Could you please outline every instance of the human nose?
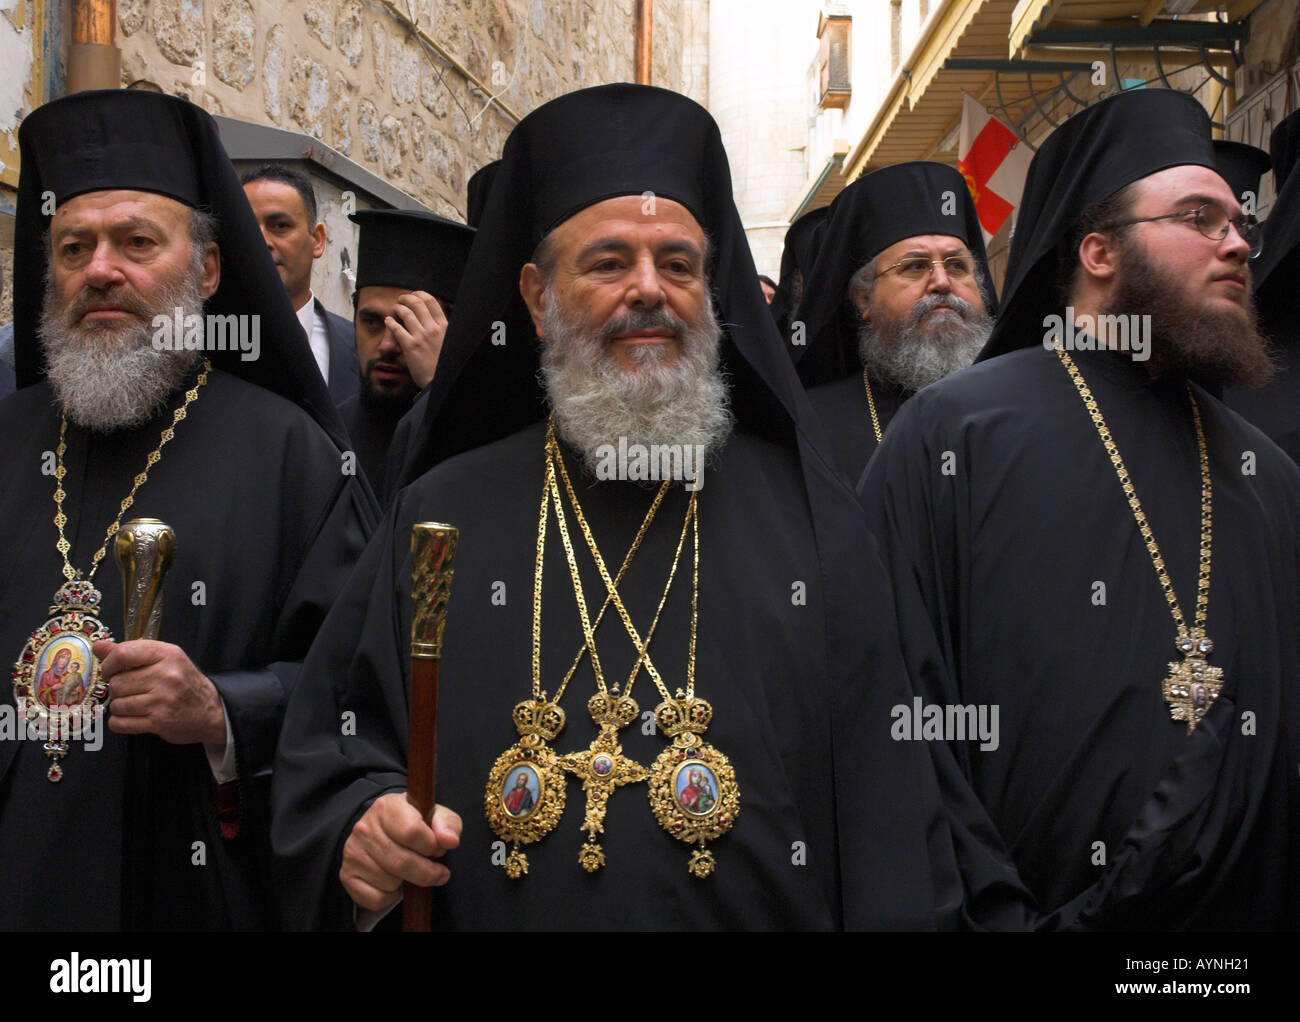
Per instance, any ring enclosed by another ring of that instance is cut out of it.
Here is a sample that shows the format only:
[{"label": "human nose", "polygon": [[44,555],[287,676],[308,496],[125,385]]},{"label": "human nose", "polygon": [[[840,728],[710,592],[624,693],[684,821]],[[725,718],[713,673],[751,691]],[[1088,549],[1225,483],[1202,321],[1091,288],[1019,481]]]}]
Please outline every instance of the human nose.
[{"label": "human nose", "polygon": [[385,357],[391,358],[401,353],[402,349],[392,329],[386,326],[385,327],[379,341],[378,352]]},{"label": "human nose", "polygon": [[1219,244],[1219,254],[1224,258],[1244,261],[1250,256],[1251,244],[1246,238],[1243,229],[1237,222],[1230,220],[1227,223],[1227,232]]},{"label": "human nose", "polygon": [[951,280],[948,275],[942,259],[931,262],[930,274],[927,280],[927,291],[948,292],[952,290]]},{"label": "human nose", "polygon": [[98,242],[86,266],[85,277],[87,284],[101,290],[125,282],[125,277],[118,263],[115,251],[106,239]]},{"label": "human nose", "polygon": [[628,290],[624,299],[629,307],[635,306],[656,307],[664,302],[664,294],[656,265],[651,255],[647,253],[642,257],[636,260],[629,274]]}]

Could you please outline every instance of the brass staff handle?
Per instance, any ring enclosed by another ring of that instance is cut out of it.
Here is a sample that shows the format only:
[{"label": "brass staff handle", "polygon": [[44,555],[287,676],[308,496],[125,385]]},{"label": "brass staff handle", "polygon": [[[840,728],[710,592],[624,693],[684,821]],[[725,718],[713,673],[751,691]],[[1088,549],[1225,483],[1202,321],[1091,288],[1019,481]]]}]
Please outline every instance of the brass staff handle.
[{"label": "brass staff handle", "polygon": [[414,523],[411,536],[413,613],[411,639],[411,657],[421,659],[439,659],[440,655],[458,535],[458,530],[453,526],[432,522]]},{"label": "brass staff handle", "polygon": [[139,639],[158,639],[163,606],[161,597],[164,578],[173,558],[175,546],[174,531],[165,523],[151,517],[129,520],[118,531],[114,544],[114,552],[121,571],[123,585],[124,641]]}]

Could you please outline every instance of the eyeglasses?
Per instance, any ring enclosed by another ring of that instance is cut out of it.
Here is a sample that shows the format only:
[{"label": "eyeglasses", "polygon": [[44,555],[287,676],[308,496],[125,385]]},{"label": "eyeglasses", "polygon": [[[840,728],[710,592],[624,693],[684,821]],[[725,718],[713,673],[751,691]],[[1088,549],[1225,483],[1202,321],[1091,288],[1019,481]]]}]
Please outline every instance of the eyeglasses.
[{"label": "eyeglasses", "polygon": [[946,275],[952,280],[964,280],[969,278],[976,272],[973,260],[960,256],[952,256],[942,259],[933,260],[922,257],[909,257],[879,271],[878,277],[896,270],[900,278],[910,282],[917,282],[928,279],[933,273],[933,267],[942,263]]},{"label": "eyeglasses", "polygon": [[1251,259],[1257,257],[1262,249],[1262,233],[1259,222],[1255,216],[1246,214],[1231,219],[1218,203],[1208,202],[1196,208],[1152,217],[1135,219],[1112,224],[1106,229],[1113,229],[1141,223],[1191,216],[1198,231],[1209,240],[1220,241],[1227,237],[1230,225],[1236,228],[1238,235],[1249,245]]}]

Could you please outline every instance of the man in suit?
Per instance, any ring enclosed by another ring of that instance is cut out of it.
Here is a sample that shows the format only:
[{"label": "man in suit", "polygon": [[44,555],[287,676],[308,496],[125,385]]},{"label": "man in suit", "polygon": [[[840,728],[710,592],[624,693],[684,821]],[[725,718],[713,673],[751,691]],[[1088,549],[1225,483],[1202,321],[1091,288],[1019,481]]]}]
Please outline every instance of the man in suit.
[{"label": "man in suit", "polygon": [[352,322],[325,309],[311,291],[312,263],[324,254],[326,238],[325,225],[317,220],[317,202],[308,176],[282,164],[270,163],[243,176],[242,182],[273,260],[310,343],[313,354],[336,406],[358,393],[361,385]]}]

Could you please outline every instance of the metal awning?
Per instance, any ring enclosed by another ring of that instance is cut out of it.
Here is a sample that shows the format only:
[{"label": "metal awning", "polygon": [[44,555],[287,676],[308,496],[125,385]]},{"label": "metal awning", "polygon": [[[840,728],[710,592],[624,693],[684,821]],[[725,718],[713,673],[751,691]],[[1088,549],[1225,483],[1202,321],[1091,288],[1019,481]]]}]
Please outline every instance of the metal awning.
[{"label": "metal awning", "polygon": [[[1015,9],[1008,38],[1008,55],[1013,58],[1036,55],[1031,49],[1042,40],[1036,36],[1043,32],[1082,30],[1105,30],[1107,40],[1114,38],[1112,29],[1142,30],[1151,27],[1159,16],[1169,19],[1175,16],[1224,13],[1228,23],[1240,22],[1256,9],[1264,0],[1020,0]],[[1203,21],[1191,21],[1183,25],[1208,24]],[[1139,36],[1133,35],[1129,41],[1139,43]]]},{"label": "metal awning", "polygon": [[[944,4],[932,18],[929,29],[894,80],[872,122],[845,160],[844,181],[899,161],[927,159],[954,164],[964,95],[969,94],[1015,130],[1030,133],[1022,125],[1044,123],[1050,127],[1096,97],[1071,85],[1072,76],[1092,71],[1096,60],[1106,61],[1110,91],[1121,81],[1121,63],[1155,69],[1147,83],[1196,91],[1207,82],[1212,86],[1210,101],[1218,109],[1248,29],[1242,21],[1264,0],[958,0]],[[1197,69],[1203,79],[1200,85],[1187,82],[1189,69]],[[1217,11],[1227,21],[1203,17]],[[1201,15],[1189,21],[1173,15]]]},{"label": "metal awning", "polygon": [[297,132],[221,115],[213,115],[224,147],[232,160],[281,161],[307,161],[321,171],[334,178],[341,188],[354,188],[369,195],[378,203],[397,209],[428,211],[423,204],[314,137]]},{"label": "metal awning", "polygon": [[837,146],[836,151],[798,196],[787,212],[786,221],[792,223],[801,216],[808,212],[830,204],[847,183],[844,174],[845,149]]},{"label": "metal awning", "polygon": [[992,83],[993,74],[986,70],[973,70],[953,61],[1005,59],[1007,37],[1016,0],[950,0],[932,16],[932,26],[900,69],[869,128],[845,159],[845,179],[849,182],[865,172],[904,160],[929,159],[955,164],[956,153],[941,150],[941,146],[959,123],[964,92],[979,98]]}]

